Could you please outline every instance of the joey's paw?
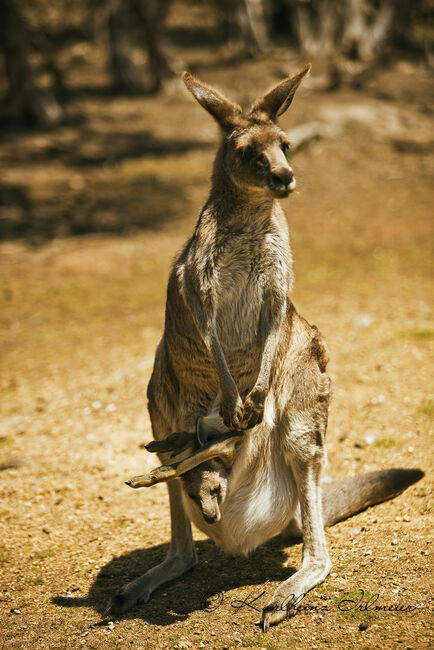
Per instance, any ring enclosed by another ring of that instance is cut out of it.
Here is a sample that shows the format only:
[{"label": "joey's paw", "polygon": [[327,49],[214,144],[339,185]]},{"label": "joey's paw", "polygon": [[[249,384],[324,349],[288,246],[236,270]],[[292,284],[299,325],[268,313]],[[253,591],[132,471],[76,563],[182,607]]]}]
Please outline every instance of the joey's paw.
[{"label": "joey's paw", "polygon": [[256,389],[253,389],[244,402],[243,408],[242,429],[249,429],[262,422],[264,414],[265,391]]},{"label": "joey's paw", "polygon": [[241,430],[243,426],[241,426],[243,415],[243,405],[240,397],[238,395],[237,398],[232,400],[227,400],[221,403],[220,414],[224,422],[225,426],[231,429]]}]

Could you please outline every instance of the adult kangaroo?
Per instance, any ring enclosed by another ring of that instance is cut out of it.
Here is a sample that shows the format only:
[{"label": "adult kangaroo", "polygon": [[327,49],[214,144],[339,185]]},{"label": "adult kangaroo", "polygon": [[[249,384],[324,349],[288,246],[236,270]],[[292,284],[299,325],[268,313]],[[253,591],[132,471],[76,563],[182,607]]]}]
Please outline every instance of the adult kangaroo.
[{"label": "adult kangaroo", "polygon": [[[174,263],[168,283],[164,333],[156,352],[155,363],[148,389],[149,410],[155,441],[162,441],[175,431],[185,438],[210,417],[219,422],[223,438],[202,446],[193,456],[167,467],[166,478],[177,476],[214,457],[229,459],[225,498],[220,505],[218,521],[208,523],[179,480],[168,480],[172,529],[171,545],[164,561],[124,587],[112,600],[111,612],[121,612],[147,599],[159,585],[183,574],[197,562],[190,524],[191,520],[228,553],[245,555],[286,528],[303,535],[303,555],[301,568],[278,587],[262,614],[262,629],[279,622],[294,611],[300,596],[325,579],[331,567],[324,531],[320,473],[325,454],[325,438],[331,383],[326,373],[327,349],[318,329],[299,316],[288,296],[292,283],[292,261],[287,224],[278,199],[287,197],[297,185],[287,158],[290,142],[276,120],[287,110],[302,79],[310,70],[309,64],[262,96],[246,111],[188,73],[182,76],[187,88],[220,125],[221,140],[214,164],[210,195],[201,212],[195,230]],[[333,523],[377,500],[388,498],[422,476],[421,471],[391,470],[387,480],[357,477],[354,481],[329,491],[333,501],[326,513]],[[167,452],[160,451],[160,457],[167,462]]]}]

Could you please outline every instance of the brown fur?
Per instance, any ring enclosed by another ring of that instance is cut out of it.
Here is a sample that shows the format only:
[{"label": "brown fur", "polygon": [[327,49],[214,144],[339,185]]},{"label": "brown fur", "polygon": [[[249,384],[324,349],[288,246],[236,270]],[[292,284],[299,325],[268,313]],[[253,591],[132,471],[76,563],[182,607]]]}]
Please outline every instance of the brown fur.
[{"label": "brown fur", "polygon": [[202,464],[197,468],[183,474],[181,478],[186,496],[194,502],[200,510],[204,519],[209,525],[218,522],[221,517],[220,505],[224,502],[226,496],[228,477],[228,472],[223,462],[218,458],[214,458],[207,462]]}]

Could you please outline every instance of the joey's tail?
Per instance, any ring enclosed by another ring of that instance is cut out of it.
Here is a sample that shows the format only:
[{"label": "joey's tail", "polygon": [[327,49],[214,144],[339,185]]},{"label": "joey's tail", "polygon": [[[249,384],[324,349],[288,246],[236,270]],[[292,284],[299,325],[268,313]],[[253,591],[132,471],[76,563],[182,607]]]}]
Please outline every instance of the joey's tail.
[{"label": "joey's tail", "polygon": [[418,469],[386,469],[388,470],[377,471],[328,484],[322,485],[322,498],[324,526],[331,526],[363,510],[368,507],[390,499],[398,495],[411,485],[420,480],[425,473]]}]

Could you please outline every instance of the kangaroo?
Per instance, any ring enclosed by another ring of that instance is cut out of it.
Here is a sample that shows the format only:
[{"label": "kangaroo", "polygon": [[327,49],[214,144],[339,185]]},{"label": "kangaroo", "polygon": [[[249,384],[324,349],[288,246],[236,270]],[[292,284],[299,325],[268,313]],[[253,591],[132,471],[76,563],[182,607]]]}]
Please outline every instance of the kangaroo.
[{"label": "kangaroo", "polygon": [[[148,387],[148,404],[155,442],[166,440],[168,432],[194,432],[198,422],[206,423],[214,407],[219,411],[220,434],[209,441],[205,438],[196,450],[186,449],[170,463],[167,451],[159,451],[163,465],[142,480],[132,479],[129,483],[133,488],[167,479],[173,536],[165,560],[122,588],[111,602],[109,611],[119,613],[149,599],[151,593],[164,582],[179,577],[198,562],[191,533],[191,521],[227,553],[245,555],[284,530],[304,536],[301,568],[278,586],[262,613],[262,630],[295,613],[300,597],[325,579],[331,566],[325,537],[320,475],[325,455],[325,439],[331,383],[325,369],[329,356],[320,332],[299,315],[289,298],[292,281],[292,260],[287,223],[279,200],[291,195],[297,183],[287,159],[290,143],[276,121],[289,107],[298,87],[310,69],[310,65],[280,82],[245,110],[188,73],[182,75],[186,87],[219,124],[221,140],[214,163],[210,195],[201,212],[195,229],[174,263],[168,282],[164,333],[157,348],[153,372]],[[329,519],[335,521],[361,509],[380,494],[385,500],[422,476],[418,470],[397,470],[393,480],[359,477],[330,491]],[[228,467],[226,494],[220,505],[220,519],[210,524],[187,494],[185,480],[173,480],[218,456]]]}]

